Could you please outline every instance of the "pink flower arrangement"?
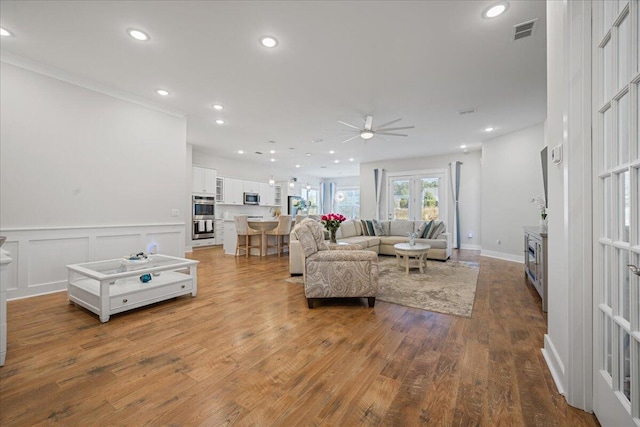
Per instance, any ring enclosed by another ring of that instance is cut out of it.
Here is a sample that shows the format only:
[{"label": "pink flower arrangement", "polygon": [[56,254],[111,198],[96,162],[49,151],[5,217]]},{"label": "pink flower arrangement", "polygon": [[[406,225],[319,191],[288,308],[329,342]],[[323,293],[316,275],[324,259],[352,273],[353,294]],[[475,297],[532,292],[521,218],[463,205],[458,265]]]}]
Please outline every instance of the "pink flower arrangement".
[{"label": "pink flower arrangement", "polygon": [[343,222],[347,219],[344,215],[333,213],[321,216],[321,221],[330,234],[330,243],[336,243],[336,232],[342,222]]},{"label": "pink flower arrangement", "polygon": [[332,229],[337,230],[342,222],[346,221],[346,217],[340,214],[332,213],[321,216],[321,221],[327,230],[331,231]]}]

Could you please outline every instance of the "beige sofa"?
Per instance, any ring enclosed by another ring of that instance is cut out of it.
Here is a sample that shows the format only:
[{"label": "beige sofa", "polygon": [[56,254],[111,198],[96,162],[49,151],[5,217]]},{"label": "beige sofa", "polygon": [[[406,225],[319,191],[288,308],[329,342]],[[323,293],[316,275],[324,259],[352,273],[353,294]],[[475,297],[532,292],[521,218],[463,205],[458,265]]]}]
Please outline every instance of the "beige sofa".
[{"label": "beige sofa", "polygon": [[[363,249],[372,251],[379,254],[388,255],[395,255],[394,244],[408,242],[409,240],[407,233],[417,232],[424,221],[406,221],[402,220],[380,221],[384,235],[368,236],[364,234],[361,220],[350,219],[342,223],[336,234],[337,241],[360,245]],[[442,232],[430,239],[417,238],[415,242],[429,244],[431,248],[428,253],[428,259],[433,259],[445,261],[450,257],[452,246],[452,235],[446,232],[446,228],[443,223]],[[299,275],[303,273],[303,268],[300,245],[294,229],[290,236],[289,255],[290,275]],[[439,222],[434,222],[435,227]]]}]

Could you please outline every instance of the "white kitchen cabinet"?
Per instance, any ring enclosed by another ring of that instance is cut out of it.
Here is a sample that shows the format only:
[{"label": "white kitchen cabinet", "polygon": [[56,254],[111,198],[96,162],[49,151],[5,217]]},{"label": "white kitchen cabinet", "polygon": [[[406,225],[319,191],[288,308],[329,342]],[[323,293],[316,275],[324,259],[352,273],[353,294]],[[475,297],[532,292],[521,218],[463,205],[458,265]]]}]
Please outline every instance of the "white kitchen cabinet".
[{"label": "white kitchen cabinet", "polygon": [[224,178],[220,177],[216,177],[216,202],[223,203],[224,201]]},{"label": "white kitchen cabinet", "polygon": [[216,219],[215,222],[215,244],[218,245],[223,245],[224,243],[224,221],[221,219]]},{"label": "white kitchen cabinet", "polygon": [[259,190],[260,198],[260,205],[271,206],[275,205],[275,194],[274,187],[269,185],[268,183],[260,183],[260,192]]},{"label": "white kitchen cabinet", "polygon": [[224,234],[226,237],[223,244],[224,252],[226,254],[235,255],[237,241],[237,237],[234,220],[226,220],[222,223],[224,223]]},{"label": "white kitchen cabinet", "polygon": [[224,192],[224,203],[226,204],[243,205],[243,191],[244,193],[243,181],[238,179],[233,178],[225,177],[223,186]]},{"label": "white kitchen cabinet", "polygon": [[201,194],[216,194],[216,170],[212,169],[195,166],[193,166],[192,171],[193,185],[192,189],[194,193]]},{"label": "white kitchen cabinet", "polygon": [[260,193],[260,182],[252,181],[245,181],[247,180],[243,181],[243,192],[252,193]]},{"label": "white kitchen cabinet", "polygon": [[276,184],[274,188],[274,205],[279,206],[283,205],[282,204],[282,186],[278,184]]}]

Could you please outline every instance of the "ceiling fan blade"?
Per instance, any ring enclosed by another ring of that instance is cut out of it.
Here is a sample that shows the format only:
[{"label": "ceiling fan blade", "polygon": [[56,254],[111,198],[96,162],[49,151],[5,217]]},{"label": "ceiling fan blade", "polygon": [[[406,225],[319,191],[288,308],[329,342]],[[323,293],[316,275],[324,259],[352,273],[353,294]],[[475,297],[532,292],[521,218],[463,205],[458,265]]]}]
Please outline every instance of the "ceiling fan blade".
[{"label": "ceiling fan blade", "polygon": [[393,120],[389,122],[383,124],[379,126],[379,129],[385,128],[384,127],[397,122],[403,119],[399,118],[394,120]]},{"label": "ceiling fan blade", "polygon": [[372,128],[373,117],[371,116],[366,116],[364,128],[366,130],[371,130]]},{"label": "ceiling fan blade", "polygon": [[352,128],[354,129],[361,130],[359,127],[353,125],[342,121],[338,121],[338,123],[339,123]]},{"label": "ceiling fan blade", "polygon": [[383,140],[387,142],[391,142],[390,140],[381,136],[379,135],[381,134],[374,134],[374,137],[376,137]]},{"label": "ceiling fan blade", "polygon": [[342,141],[342,143],[345,143],[357,138],[361,136],[359,135],[360,134],[356,135],[346,140]]},{"label": "ceiling fan blade", "polygon": [[376,135],[382,135],[399,136],[403,136],[405,137],[409,135],[405,134],[392,133],[380,132],[376,132]]},{"label": "ceiling fan blade", "polygon": [[404,127],[385,128],[380,128],[376,129],[376,132],[380,132],[393,131],[397,130],[410,129],[415,128],[415,126],[406,126]]}]

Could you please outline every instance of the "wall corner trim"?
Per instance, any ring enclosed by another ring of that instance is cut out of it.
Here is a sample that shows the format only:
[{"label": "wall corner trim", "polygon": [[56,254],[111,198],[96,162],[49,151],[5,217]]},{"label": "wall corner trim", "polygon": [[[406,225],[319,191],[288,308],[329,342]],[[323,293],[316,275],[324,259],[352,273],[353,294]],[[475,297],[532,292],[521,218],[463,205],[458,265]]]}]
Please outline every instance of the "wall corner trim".
[{"label": "wall corner trim", "polygon": [[541,351],[557,388],[559,393],[566,397],[565,379],[566,380],[565,368],[553,344],[549,335],[545,333],[544,338],[544,347]]}]

